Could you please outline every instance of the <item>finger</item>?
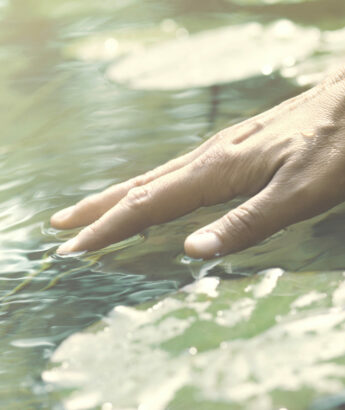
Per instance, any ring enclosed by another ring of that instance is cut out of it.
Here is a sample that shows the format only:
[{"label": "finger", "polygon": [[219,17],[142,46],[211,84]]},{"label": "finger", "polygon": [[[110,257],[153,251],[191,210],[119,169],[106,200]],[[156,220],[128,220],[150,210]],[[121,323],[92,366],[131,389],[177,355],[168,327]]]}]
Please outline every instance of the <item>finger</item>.
[{"label": "finger", "polygon": [[283,187],[285,185],[277,184],[273,182],[256,195],[218,220],[199,230],[187,237],[185,244],[185,252],[190,256],[194,258],[208,259],[245,249],[261,241],[276,232],[289,225],[307,217],[305,211],[302,206],[306,205],[301,200],[299,193],[289,196],[288,189]]},{"label": "finger", "polygon": [[58,229],[69,229],[88,225],[98,219],[122,199],[124,198],[131,189],[147,184],[162,176],[180,169],[189,164],[206,150],[212,142],[209,140],[191,152],[172,160],[161,166],[151,171],[122,183],[114,185],[99,194],[92,195],[82,200],[75,205],[64,209],[58,212],[52,216],[50,221],[52,226]]},{"label": "finger", "polygon": [[97,250],[115,242],[123,240],[142,231],[150,226],[166,222],[183,215],[201,206],[204,197],[201,180],[204,173],[194,173],[192,164],[156,179],[148,184],[131,189],[128,193],[117,205],[107,212],[98,220],[81,231],[77,237],[62,245],[57,251],[62,254],[86,250]]}]

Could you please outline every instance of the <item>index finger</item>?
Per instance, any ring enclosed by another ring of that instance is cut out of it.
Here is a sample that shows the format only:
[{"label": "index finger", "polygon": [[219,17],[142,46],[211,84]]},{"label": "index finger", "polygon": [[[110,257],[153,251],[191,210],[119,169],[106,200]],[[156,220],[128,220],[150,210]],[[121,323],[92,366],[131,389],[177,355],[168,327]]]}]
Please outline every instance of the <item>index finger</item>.
[{"label": "index finger", "polygon": [[81,251],[91,251],[100,249],[113,243],[121,241],[142,231],[150,226],[166,222],[190,212],[202,205],[203,195],[200,180],[202,174],[192,172],[192,164],[161,177],[145,185],[131,189],[126,196],[94,223],[86,227],[74,238],[59,247],[57,253],[64,254]]},{"label": "index finger", "polygon": [[54,214],[51,218],[51,222],[52,226],[58,229],[69,229],[89,225],[98,219],[127,195],[129,191],[137,186],[145,185],[158,178],[169,173],[171,173],[188,165],[205,151],[212,144],[212,138],[211,138],[192,151],[168,162],[144,174],[112,186],[100,193],[89,196],[85,198],[76,204]]}]

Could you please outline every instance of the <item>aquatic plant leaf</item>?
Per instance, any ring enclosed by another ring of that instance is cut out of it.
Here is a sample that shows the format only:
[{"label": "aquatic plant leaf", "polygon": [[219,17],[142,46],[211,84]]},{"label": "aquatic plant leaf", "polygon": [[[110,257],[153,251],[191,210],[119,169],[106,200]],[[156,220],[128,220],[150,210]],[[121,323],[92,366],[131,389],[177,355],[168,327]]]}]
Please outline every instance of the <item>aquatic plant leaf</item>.
[{"label": "aquatic plant leaf", "polygon": [[258,23],[250,23],[238,26],[224,27],[206,31],[161,43],[145,50],[130,54],[112,65],[108,72],[109,77],[114,81],[136,89],[158,89],[167,90],[209,86],[215,84],[231,82],[262,74],[270,74],[274,71],[297,60],[301,60],[312,54],[318,47],[320,36],[319,30],[315,28],[302,28],[287,20],[281,20],[266,27]]},{"label": "aquatic plant leaf", "polygon": [[254,409],[257,403],[264,403],[267,410],[292,405],[295,410],[306,409],[317,396],[332,394],[344,388],[345,376],[345,347],[343,342],[345,335],[345,280],[342,272],[288,274],[280,269],[268,269],[253,276],[234,281],[221,281],[215,277],[206,277],[186,287],[181,291],[158,302],[136,307],[116,307],[109,317],[95,327],[70,337],[56,351],[52,359],[57,366],[43,373],[44,380],[55,385],[70,388],[74,386],[77,390],[68,396],[64,404],[67,409],[84,409],[110,402],[114,409],[146,408],[151,410],[180,409],[178,402],[189,403],[189,408],[196,408],[201,401],[212,406],[224,404]]},{"label": "aquatic plant leaf", "polygon": [[327,31],[322,32],[320,45],[318,49],[318,53],[311,58],[301,61],[294,66],[285,68],[281,71],[282,75],[286,77],[295,78],[299,85],[303,86],[316,84],[326,76],[327,72],[335,70],[338,65],[343,65],[345,58],[345,29],[341,29],[337,30]]}]

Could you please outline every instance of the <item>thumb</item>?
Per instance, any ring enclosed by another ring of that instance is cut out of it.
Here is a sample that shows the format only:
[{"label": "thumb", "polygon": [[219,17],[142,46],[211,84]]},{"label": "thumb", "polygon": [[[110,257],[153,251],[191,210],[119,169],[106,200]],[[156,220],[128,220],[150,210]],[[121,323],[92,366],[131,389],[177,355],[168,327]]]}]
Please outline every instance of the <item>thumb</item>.
[{"label": "thumb", "polygon": [[190,257],[207,259],[239,251],[247,248],[257,243],[288,225],[297,222],[298,211],[285,199],[281,189],[271,183],[256,195],[238,207],[232,210],[221,218],[195,232],[188,237],[185,242],[185,251]]}]

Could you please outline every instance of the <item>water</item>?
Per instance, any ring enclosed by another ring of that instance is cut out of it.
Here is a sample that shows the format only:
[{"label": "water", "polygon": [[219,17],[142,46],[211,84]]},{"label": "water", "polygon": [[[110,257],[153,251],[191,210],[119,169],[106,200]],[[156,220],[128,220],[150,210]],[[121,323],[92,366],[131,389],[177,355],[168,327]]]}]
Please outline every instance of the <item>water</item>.
[{"label": "water", "polygon": [[[156,227],[131,240],[93,254],[62,258],[53,254],[57,246],[74,232],[57,232],[48,225],[51,213],[116,182],[132,177],[194,147],[220,129],[262,111],[304,90],[316,81],[324,69],[344,57],[345,4],[334,0],[294,1],[153,1],[11,0],[0,2],[0,76],[2,132],[0,150],[1,309],[0,314],[1,353],[0,376],[1,408],[8,409],[94,408],[147,409],[314,408],[330,408],[343,400],[344,382],[344,257],[343,253],[345,209],[343,205],[323,216],[285,230],[256,247],[208,265],[183,258],[182,242],[187,234],[224,213],[229,205],[205,209],[163,226]],[[224,56],[219,34],[230,27],[240,45],[234,50],[247,50],[232,71],[228,56]],[[202,41],[215,47],[204,47],[200,62],[208,75],[199,75],[196,56],[187,61],[187,71],[179,63],[190,47],[195,47]],[[281,56],[272,62],[259,52],[253,59],[253,38],[265,43],[272,54]],[[157,51],[176,65],[176,73],[159,62],[152,72],[152,59]],[[201,282],[175,294],[178,289],[202,277]],[[107,316],[115,306],[137,306],[119,309]],[[143,59],[142,47],[152,47]],[[218,67],[228,67],[226,76]],[[78,371],[80,379],[70,377]],[[295,36],[305,39],[296,43]]]}]

